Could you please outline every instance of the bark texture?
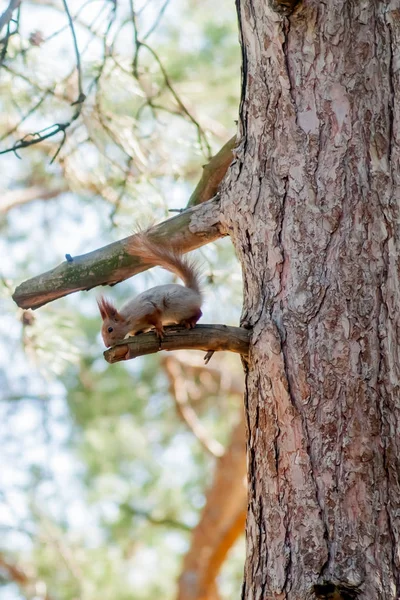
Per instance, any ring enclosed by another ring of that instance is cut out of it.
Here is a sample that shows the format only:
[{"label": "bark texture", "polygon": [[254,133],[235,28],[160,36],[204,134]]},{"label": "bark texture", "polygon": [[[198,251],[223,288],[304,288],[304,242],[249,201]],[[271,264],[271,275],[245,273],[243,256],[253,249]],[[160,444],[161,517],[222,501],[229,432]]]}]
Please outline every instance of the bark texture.
[{"label": "bark texture", "polygon": [[243,322],[253,327],[246,381],[249,477],[248,545],[243,596],[246,600],[324,598],[397,599],[400,595],[400,461],[400,353],[399,216],[400,2],[340,0],[333,2],[303,1],[288,19],[279,15],[263,0],[237,0],[243,59],[243,82],[240,124],[241,141],[221,199],[222,218],[243,265],[244,283]]}]

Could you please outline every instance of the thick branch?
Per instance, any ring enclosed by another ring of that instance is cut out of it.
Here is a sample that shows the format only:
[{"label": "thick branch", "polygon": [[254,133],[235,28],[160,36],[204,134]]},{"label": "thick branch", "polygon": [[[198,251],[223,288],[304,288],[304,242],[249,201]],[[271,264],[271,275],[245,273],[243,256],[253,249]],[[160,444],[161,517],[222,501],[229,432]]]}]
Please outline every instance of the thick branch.
[{"label": "thick branch", "polygon": [[[148,268],[136,257],[127,253],[126,246],[129,237],[119,241],[84,255],[71,258],[66,253],[67,261],[52,270],[24,282],[17,287],[13,295],[14,301],[22,308],[37,308],[49,302],[80,290],[87,290],[100,285],[113,285]],[[231,138],[204,168],[204,173],[189,201],[187,210],[151,229],[155,239],[167,240],[170,246],[178,246],[185,252],[196,249],[224,235],[219,227],[219,196],[214,196],[231,162],[235,138]]]},{"label": "thick branch", "polygon": [[213,197],[218,191],[219,186],[226,173],[229,166],[233,159],[233,154],[232,152],[236,144],[236,135],[231,138],[211,160],[207,164],[203,166],[203,173],[201,178],[190,198],[188,206],[193,206],[201,203]]},{"label": "thick branch", "polygon": [[249,346],[249,331],[243,328],[235,327],[229,327],[225,325],[208,325],[200,324],[190,331],[181,326],[169,326],[165,328],[166,335],[161,343],[154,332],[143,334],[124,340],[103,353],[107,362],[112,363],[130,359],[140,356],[155,353],[161,350],[195,349],[206,351],[230,351],[247,356]]},{"label": "thick branch", "polygon": [[[14,301],[22,308],[37,308],[56,299],[77,291],[90,289],[100,285],[113,285],[147,269],[140,259],[128,253],[126,247],[131,236],[87,254],[71,258],[64,262],[54,269],[24,282],[17,287],[13,295]],[[166,221],[154,227],[150,231],[151,236],[156,240],[163,241],[167,240],[169,246],[181,248],[185,253],[197,248],[223,236],[219,227],[219,198],[216,197],[199,206],[193,207]]]},{"label": "thick branch", "polygon": [[244,533],[247,502],[246,477],[246,452],[244,414],[233,432],[231,440],[223,457],[218,460],[214,477],[212,484],[206,495],[206,503],[199,522],[193,531],[191,546],[184,560],[182,573],[178,582],[178,589],[177,600],[213,600],[218,597],[216,586],[216,578],[229,550],[240,534]]}]

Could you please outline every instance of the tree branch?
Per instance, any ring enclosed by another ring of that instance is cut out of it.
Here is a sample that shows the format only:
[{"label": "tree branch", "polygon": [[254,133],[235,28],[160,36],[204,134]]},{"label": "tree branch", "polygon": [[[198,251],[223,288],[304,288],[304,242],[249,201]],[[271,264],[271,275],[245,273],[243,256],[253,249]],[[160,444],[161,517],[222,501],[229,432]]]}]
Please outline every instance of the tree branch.
[{"label": "tree branch", "polygon": [[199,522],[193,531],[190,549],[184,559],[182,572],[179,578],[177,600],[201,600],[218,598],[218,593],[216,585],[216,578],[228,552],[236,540],[244,531],[247,502],[246,473],[246,448],[244,414],[242,410],[241,420],[233,430],[230,442],[223,456],[218,460],[212,484],[206,495],[206,503],[202,512]]},{"label": "tree branch", "polygon": [[[84,255],[75,257],[66,261],[54,269],[24,282],[17,287],[13,295],[14,301],[22,308],[38,308],[47,303],[80,290],[87,290],[100,285],[113,285],[147,269],[138,258],[127,253],[126,245],[131,236]],[[155,239],[167,240],[170,246],[178,246],[185,252],[195,249],[223,236],[219,226],[219,198],[215,194],[233,158],[232,151],[235,144],[235,137],[232,137],[204,168],[203,175],[189,201],[187,210],[151,229]]]},{"label": "tree branch", "polygon": [[203,173],[201,178],[190,198],[188,205],[189,206],[197,205],[214,196],[218,191],[219,186],[227,171],[227,170],[233,159],[233,150],[236,144],[236,134],[223,146],[217,154],[210,159],[209,163],[203,166]]},{"label": "tree branch", "polygon": [[[33,595],[41,600],[51,600],[51,597],[47,591],[44,581],[36,579],[32,569],[23,569],[17,564],[11,561],[2,553],[0,553],[0,574],[4,574],[4,576],[8,581],[13,582],[23,591],[29,590],[29,598]],[[35,591],[41,587],[41,591],[40,595]]]},{"label": "tree branch", "polygon": [[2,30],[4,26],[8,24],[12,19],[12,15],[15,10],[20,6],[22,0],[10,0],[9,5],[5,11],[1,14],[0,19],[0,31]]},{"label": "tree branch", "polygon": [[180,109],[194,125],[197,128],[199,144],[203,149],[203,141],[209,158],[211,155],[211,148],[205,132],[198,121],[187,108],[170,81],[168,74],[160,58],[153,48],[143,41],[138,41],[138,48],[141,47],[146,48],[153,57],[157,63],[163,76],[167,88],[168,88]]},{"label": "tree branch", "polygon": [[150,523],[155,525],[166,526],[164,527],[179,529],[185,531],[192,531],[192,527],[183,522],[177,520],[168,516],[159,517],[155,517],[150,511],[146,511],[135,507],[129,504],[125,503],[120,505],[120,509],[129,514],[133,516],[137,516],[147,520]]},{"label": "tree branch", "polygon": [[81,111],[81,106],[79,105],[78,109],[71,118],[70,121],[63,123],[55,123],[39,131],[27,134],[24,138],[16,141],[13,146],[0,151],[0,155],[13,152],[20,158],[16,151],[37,144],[54,136],[62,131],[63,137],[58,149],[51,161],[52,163],[57,156],[61,147],[65,140],[66,135],[66,131],[79,116]]},{"label": "tree branch", "polygon": [[129,338],[118,343],[113,347],[103,353],[106,362],[113,363],[138,357],[144,355],[156,353],[161,350],[195,349],[206,351],[230,351],[247,356],[249,347],[249,331],[243,328],[221,325],[197,324],[194,329],[188,330],[182,326],[165,326],[165,338],[160,342],[154,331]]},{"label": "tree branch", "polygon": [[[90,289],[100,285],[113,285],[149,268],[138,258],[127,252],[127,243],[134,236],[130,236],[92,252],[72,258],[67,254],[67,260],[52,270],[24,282],[17,287],[13,295],[14,301],[22,308],[37,308],[56,299],[77,291]],[[223,236],[219,226],[219,198],[215,197],[206,203],[189,209],[170,219],[150,229],[149,233],[155,241],[168,242],[169,247],[179,247],[184,252],[188,252]]]},{"label": "tree branch", "polygon": [[223,455],[224,451],[223,445],[209,435],[190,403],[187,381],[182,365],[171,356],[166,356],[162,362],[169,380],[170,386],[170,392],[174,399],[177,412],[193,434],[206,451],[215,457],[219,457]]},{"label": "tree branch", "polygon": [[77,70],[78,86],[78,98],[74,104],[79,104],[83,102],[86,98],[86,97],[83,91],[82,77],[81,60],[75,30],[74,23],[73,19],[69,10],[68,4],[66,0],[62,0],[69,24],[69,27],[71,31],[76,59]]},{"label": "tree branch", "polygon": [[4,214],[13,208],[17,206],[23,205],[36,200],[42,200],[44,201],[52,199],[67,191],[67,185],[62,185],[53,189],[46,188],[45,186],[33,185],[30,187],[13,190],[2,193],[0,190],[0,214]]}]

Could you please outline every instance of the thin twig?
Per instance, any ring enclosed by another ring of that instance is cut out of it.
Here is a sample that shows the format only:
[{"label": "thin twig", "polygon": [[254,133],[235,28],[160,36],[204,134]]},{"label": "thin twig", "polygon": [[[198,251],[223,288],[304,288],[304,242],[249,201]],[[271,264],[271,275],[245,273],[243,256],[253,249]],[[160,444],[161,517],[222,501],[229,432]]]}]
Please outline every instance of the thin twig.
[{"label": "thin twig", "polygon": [[50,164],[51,164],[55,161],[63,146],[66,140],[66,135],[65,128],[62,132],[63,136],[61,142],[60,142],[58,147],[51,160],[50,159]]},{"label": "thin twig", "polygon": [[[96,100],[95,107],[99,122],[102,127],[104,131],[116,146],[120,149],[122,153],[126,155],[128,159],[133,159],[132,155],[131,155],[117,137],[112,128],[108,126],[105,120],[103,112],[99,103],[100,102],[98,93],[96,93]],[[118,167],[121,169],[122,171],[122,167]]]},{"label": "thin twig", "polygon": [[[49,94],[55,97],[56,99],[65,101],[70,103],[71,99],[67,95],[63,94],[56,93],[53,89],[49,88],[44,88],[40,86],[26,75],[13,69],[6,65],[3,65],[3,67],[6,71],[12,75],[21,79],[33,87],[40,92]],[[69,74],[59,83],[62,84],[68,80],[71,74]]]},{"label": "thin twig", "polygon": [[[77,109],[70,120],[65,123],[55,123],[36,132],[27,134],[22,138],[17,141],[14,145],[4,150],[0,151],[0,155],[12,152],[19,158],[21,157],[17,154],[18,150],[37,144],[47,139],[52,137],[62,131],[63,136],[59,146],[51,161],[51,164],[55,160],[66,140],[66,130],[71,126],[73,122],[77,120],[80,115],[82,108],[82,104],[85,99],[84,93],[83,96],[78,98],[72,105],[78,104]],[[25,75],[21,73],[14,73],[12,69],[4,66],[5,69],[26,81],[32,86],[46,94],[50,94],[57,97],[54,91],[49,88],[43,89],[38,86]],[[69,98],[63,97],[62,99],[69,101]],[[48,131],[50,132],[43,135],[42,133]],[[69,75],[64,80],[68,79]]]},{"label": "thin twig", "polygon": [[83,91],[82,80],[82,75],[80,55],[77,40],[73,21],[66,0],[62,0],[69,23],[70,28],[73,39],[74,48],[76,57],[76,61],[78,77],[78,89],[79,93],[78,98],[73,104],[82,104],[86,98],[86,97]]},{"label": "thin twig", "polygon": [[[19,32],[20,12],[20,1],[17,7],[17,15],[16,19],[11,18],[7,23],[7,28],[5,36],[0,42],[3,46],[0,57],[0,66],[3,66],[4,61],[7,54],[9,40],[11,36],[12,36]],[[15,29],[11,32],[11,21],[16,23]]]},{"label": "thin twig", "polygon": [[143,38],[143,41],[146,41],[148,38],[155,30],[158,26],[163,15],[170,1],[171,0],[166,0],[162,6],[153,24]]},{"label": "thin twig", "polygon": [[[99,13],[95,19],[91,24],[84,23],[79,17],[82,11],[90,4],[98,0],[86,0],[79,8],[72,18],[73,22],[88,30],[93,36],[100,38],[102,37],[95,31],[92,28],[94,22],[98,17],[101,13],[103,8]],[[52,33],[47,37],[40,42],[41,47],[45,44],[53,39],[62,33],[71,26],[67,23]],[[31,45],[24,48],[22,48],[19,54],[23,56],[27,54],[34,46]],[[62,7],[54,4],[48,5],[55,10],[63,11]]]},{"label": "thin twig", "polygon": [[[64,142],[65,132],[67,128],[71,125],[73,121],[77,119],[79,115],[78,111],[72,118],[70,122],[64,123],[56,123],[37,132],[28,134],[21,139],[16,142],[13,146],[4,150],[0,151],[0,155],[12,152],[14,152],[18,158],[20,158],[17,153],[18,150],[37,144],[47,139],[52,137],[58,133],[62,131],[64,137],[63,138],[62,145]],[[43,135],[43,132],[47,131],[54,128],[54,130],[48,133]],[[53,161],[60,149],[60,147],[56,153],[52,160]],[[32,139],[25,139],[30,138]]]},{"label": "thin twig", "polygon": [[139,16],[143,13],[154,0],[147,0],[142,6],[140,9],[138,9],[136,14]]},{"label": "thin twig", "polygon": [[169,356],[164,359],[163,363],[170,383],[170,390],[175,402],[177,412],[193,434],[205,450],[215,457],[221,457],[224,453],[224,449],[223,445],[209,435],[205,427],[204,427],[190,403],[187,382],[186,378],[183,375],[183,371],[181,366],[173,357]]},{"label": "thin twig", "polygon": [[131,168],[133,161],[133,157],[129,156],[127,160],[127,166],[126,164],[125,175],[121,188],[116,201],[110,214],[110,219],[112,226],[115,226],[115,217],[120,207],[123,197],[125,193],[128,181],[130,178]]},{"label": "thin twig", "polygon": [[88,87],[88,95],[95,86],[97,90],[96,93],[96,100],[97,102],[97,97],[99,82],[102,76],[107,60],[108,56],[112,56],[113,48],[108,45],[108,36],[112,26],[114,24],[116,17],[116,4],[113,4],[109,17],[108,24],[103,36],[103,59],[97,73],[91,82]]},{"label": "thin twig", "polygon": [[28,111],[12,129],[7,131],[4,135],[0,136],[0,141],[1,141],[8,137],[18,130],[22,123],[38,109],[44,101],[48,95],[49,93],[47,90],[44,94],[36,104]]},{"label": "thin twig", "polygon": [[[104,131],[113,142],[127,157],[127,162],[129,166],[133,161],[133,157],[127,151],[124,146],[117,137],[112,129],[106,124],[101,105],[101,97],[100,93],[101,91],[100,82],[107,60],[109,52],[107,44],[107,37],[116,17],[116,7],[114,4],[104,37],[103,50],[103,60],[95,77],[89,87],[89,92],[96,85],[95,102],[95,107],[99,121]],[[118,166],[119,169],[124,170],[119,165]],[[118,204],[121,200],[117,200]]]},{"label": "thin twig", "polygon": [[182,530],[187,531],[191,531],[192,529],[190,526],[182,522],[176,520],[170,517],[165,516],[161,518],[154,517],[150,512],[132,506],[128,504],[122,504],[120,508],[134,516],[138,516],[146,519],[149,523],[162,526],[171,527]]},{"label": "thin twig", "polygon": [[196,127],[198,132],[198,137],[200,145],[203,147],[202,139],[206,146],[209,160],[211,158],[212,154],[211,148],[204,131],[199,122],[197,121],[186,107],[172,85],[166,70],[163,65],[161,60],[155,50],[146,43],[144,42],[140,42],[141,46],[145,47],[153,56],[157,63],[164,78],[165,83],[167,87],[173,96],[182,111]]},{"label": "thin twig", "polygon": [[7,53],[9,40],[12,34],[10,30],[10,23],[7,23],[7,26],[6,35],[3,41],[2,39],[3,46],[0,57],[0,66],[3,66],[3,63]]},{"label": "thin twig", "polygon": [[134,58],[132,62],[132,71],[135,78],[138,79],[138,60],[141,43],[138,38],[138,29],[137,25],[136,14],[134,8],[133,0],[129,0],[129,3],[131,15],[133,29],[134,41],[133,39],[135,51]]}]

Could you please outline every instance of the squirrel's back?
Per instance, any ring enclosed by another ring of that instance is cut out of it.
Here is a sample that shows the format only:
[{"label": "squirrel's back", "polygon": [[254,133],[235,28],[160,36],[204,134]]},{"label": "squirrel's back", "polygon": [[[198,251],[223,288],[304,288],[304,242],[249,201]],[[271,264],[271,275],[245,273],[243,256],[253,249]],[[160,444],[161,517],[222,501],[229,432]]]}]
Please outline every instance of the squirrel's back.
[{"label": "squirrel's back", "polygon": [[166,284],[151,288],[140,294],[123,305],[119,313],[128,321],[136,323],[143,320],[146,315],[157,310],[163,325],[177,323],[188,320],[195,315],[201,316],[201,310],[202,298],[200,294],[191,288],[176,284]]}]

